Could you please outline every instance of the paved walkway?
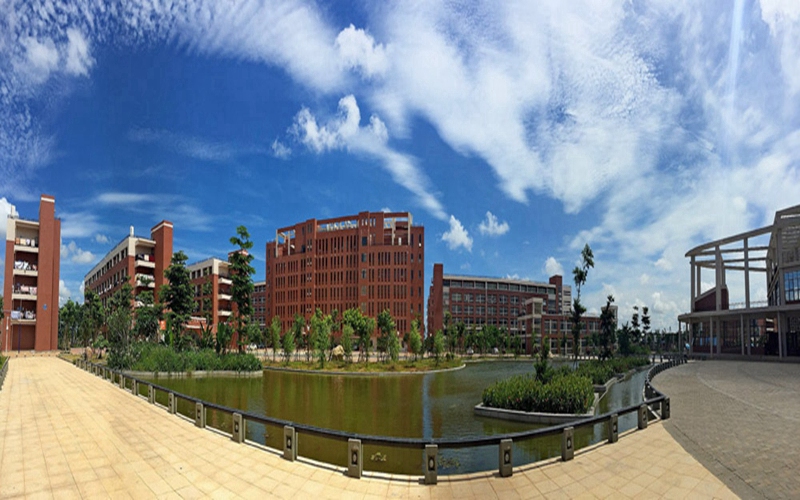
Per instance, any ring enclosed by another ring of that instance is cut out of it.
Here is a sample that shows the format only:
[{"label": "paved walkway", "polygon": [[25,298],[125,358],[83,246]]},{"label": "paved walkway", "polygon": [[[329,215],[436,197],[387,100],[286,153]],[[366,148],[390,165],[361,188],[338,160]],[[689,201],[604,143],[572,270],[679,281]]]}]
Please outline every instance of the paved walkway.
[{"label": "paved walkway", "polygon": [[0,498],[33,497],[54,498],[206,498],[385,498],[628,498],[736,498],[732,492],[674,441],[659,423],[621,437],[617,444],[596,446],[567,463],[548,461],[516,468],[512,478],[500,478],[493,472],[441,478],[438,486],[421,486],[417,477],[368,477],[358,480],[348,478],[337,468],[285,461],[275,453],[252,444],[237,444],[222,434],[196,428],[192,422],[179,418],[57,358],[12,359],[8,378],[0,394]]},{"label": "paved walkway", "polygon": [[654,386],[670,395],[672,418],[663,423],[666,430],[688,451],[740,496],[748,498],[800,498],[800,364],[790,364],[736,361],[704,361],[695,362],[665,371],[654,379]]}]

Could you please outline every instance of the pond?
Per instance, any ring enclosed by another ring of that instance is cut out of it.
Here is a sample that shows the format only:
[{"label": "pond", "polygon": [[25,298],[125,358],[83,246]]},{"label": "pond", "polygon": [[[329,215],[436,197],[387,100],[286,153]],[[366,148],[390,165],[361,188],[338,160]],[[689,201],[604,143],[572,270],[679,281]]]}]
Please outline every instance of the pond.
[{"label": "pond", "polygon": [[[536,425],[503,421],[473,415],[473,407],[480,402],[483,389],[497,380],[533,370],[531,361],[489,361],[468,364],[460,370],[439,373],[374,376],[331,375],[265,371],[263,378],[160,378],[156,382],[178,392],[222,405],[298,423],[362,434],[420,438],[488,436],[534,429]],[[422,474],[422,450],[364,445],[364,470],[409,474]],[[452,450],[440,450],[439,474],[467,473],[497,468],[497,446]],[[300,434],[298,440],[298,455],[342,466],[346,466],[346,446],[341,441]],[[613,385],[596,411],[602,413],[641,402],[646,371],[639,371],[624,381]],[[561,454],[560,436],[514,443],[514,463],[518,466]],[[282,427],[247,422],[247,439],[281,450]],[[580,448],[605,439],[605,425],[598,425],[593,428],[580,429],[575,436],[576,447]],[[209,409],[207,423],[215,428],[230,429],[230,416]],[[620,433],[636,426],[636,413],[619,418]],[[178,409],[183,414],[192,415],[193,411],[188,402],[181,400]]]}]

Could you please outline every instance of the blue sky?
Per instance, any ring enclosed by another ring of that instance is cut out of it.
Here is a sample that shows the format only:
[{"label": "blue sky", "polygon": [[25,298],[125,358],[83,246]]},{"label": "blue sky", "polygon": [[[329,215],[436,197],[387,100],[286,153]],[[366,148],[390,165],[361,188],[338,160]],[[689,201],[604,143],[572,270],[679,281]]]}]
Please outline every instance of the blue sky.
[{"label": "blue sky", "polygon": [[[689,266],[683,254],[698,243],[770,223],[775,210],[800,203],[800,3],[787,0],[696,2],[657,1],[599,2],[353,2],[152,0],[111,5],[95,0],[2,3],[0,12],[0,212],[36,217],[39,193],[54,194],[62,224],[62,300],[80,298],[83,274],[134,226],[140,235],[165,217],[175,223],[175,248],[185,250],[191,261],[227,254],[236,225],[246,224],[255,242],[257,278],[264,278],[264,245],[277,228],[303,220],[385,209],[410,211],[426,227],[428,278],[434,262],[444,262],[446,272],[545,279],[552,273],[573,268],[585,242],[595,250],[596,263],[584,290],[584,302],[595,311],[612,292],[626,318],[634,305],[649,305],[656,327],[675,327],[677,314],[688,310]],[[753,296],[765,296],[763,279],[754,278]]]}]

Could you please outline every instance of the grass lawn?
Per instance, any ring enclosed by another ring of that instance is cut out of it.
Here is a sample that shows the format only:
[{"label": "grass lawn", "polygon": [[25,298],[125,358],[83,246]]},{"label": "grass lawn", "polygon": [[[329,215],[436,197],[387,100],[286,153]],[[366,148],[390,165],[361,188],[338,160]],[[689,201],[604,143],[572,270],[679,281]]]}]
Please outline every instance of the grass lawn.
[{"label": "grass lawn", "polygon": [[449,360],[440,359],[438,366],[433,358],[427,358],[416,361],[408,360],[402,360],[395,363],[373,362],[368,363],[354,361],[350,363],[342,361],[331,361],[325,363],[325,368],[321,370],[319,360],[309,362],[303,361],[292,361],[288,363],[279,359],[274,362],[270,359],[263,361],[264,368],[286,368],[304,370],[360,373],[401,372],[425,372],[459,367],[463,365],[463,361],[457,358]]}]

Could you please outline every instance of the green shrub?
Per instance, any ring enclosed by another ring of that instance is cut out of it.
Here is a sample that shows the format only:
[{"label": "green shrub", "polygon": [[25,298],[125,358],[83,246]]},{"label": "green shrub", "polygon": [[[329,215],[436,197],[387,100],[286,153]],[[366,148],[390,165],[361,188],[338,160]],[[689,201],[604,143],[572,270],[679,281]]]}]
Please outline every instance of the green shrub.
[{"label": "green shrub", "polygon": [[256,371],[262,368],[261,362],[251,353],[227,353],[219,356],[213,349],[190,350],[178,352],[168,346],[143,343],[135,346],[132,350],[134,354],[131,369],[137,371],[161,372],[212,371],[218,370],[233,371]]},{"label": "green shrub", "polygon": [[586,413],[591,406],[594,398],[592,383],[588,378],[571,373],[564,374],[563,370],[556,370],[557,374],[553,376],[549,383],[544,384],[531,375],[520,375],[501,380],[484,390],[482,400],[484,406],[530,412],[561,413]]},{"label": "green shrub", "polygon": [[650,364],[646,357],[620,357],[602,361],[596,360],[592,360],[581,363],[575,371],[578,374],[589,378],[593,384],[598,385],[604,384],[618,373],[625,373],[631,369]]}]

